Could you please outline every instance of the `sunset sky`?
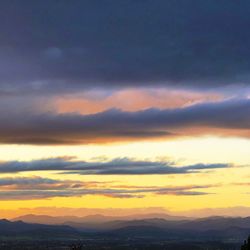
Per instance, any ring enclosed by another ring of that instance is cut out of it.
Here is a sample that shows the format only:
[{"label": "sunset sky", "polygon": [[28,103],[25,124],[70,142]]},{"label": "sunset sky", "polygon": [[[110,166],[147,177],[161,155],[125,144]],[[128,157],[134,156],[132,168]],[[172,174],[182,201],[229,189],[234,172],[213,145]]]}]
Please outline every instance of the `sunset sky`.
[{"label": "sunset sky", "polygon": [[212,213],[241,215],[250,210],[250,34],[250,2],[246,0],[167,0],[63,0],[57,1],[1,0],[0,5],[0,211],[2,217],[10,218],[27,213],[63,215],[81,215],[100,213],[107,214],[153,212],[165,211],[177,214],[201,213],[206,216]]}]

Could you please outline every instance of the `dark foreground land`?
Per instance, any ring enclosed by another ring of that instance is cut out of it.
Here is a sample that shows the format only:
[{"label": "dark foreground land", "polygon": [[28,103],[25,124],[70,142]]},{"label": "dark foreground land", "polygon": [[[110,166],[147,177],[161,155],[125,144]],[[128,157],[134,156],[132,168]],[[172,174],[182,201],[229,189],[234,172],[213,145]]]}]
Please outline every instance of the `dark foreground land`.
[{"label": "dark foreground land", "polygon": [[115,250],[240,250],[240,244],[238,243],[208,242],[180,242],[159,240],[131,239],[116,239],[112,240],[106,239],[96,239],[74,240],[22,240],[15,239],[10,240],[0,240],[0,250],[38,250],[42,249],[61,250],[102,250],[106,249]]},{"label": "dark foreground land", "polygon": [[87,222],[80,223],[70,222],[58,225],[53,225],[33,223],[27,223],[20,220],[16,221],[0,220],[0,250],[41,250],[45,249],[58,250],[120,250],[241,250],[246,250],[250,249],[250,237],[246,243],[247,245],[242,248],[240,247],[250,234],[250,217],[244,218],[234,218],[214,217],[202,219],[173,221],[162,219],[127,220],[109,221],[105,223]]}]

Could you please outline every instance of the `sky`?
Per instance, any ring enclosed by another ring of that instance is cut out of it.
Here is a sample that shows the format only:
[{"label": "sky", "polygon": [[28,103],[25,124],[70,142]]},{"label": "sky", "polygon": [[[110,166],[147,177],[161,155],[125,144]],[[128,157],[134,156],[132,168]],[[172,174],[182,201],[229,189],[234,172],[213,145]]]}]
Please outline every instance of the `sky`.
[{"label": "sky", "polygon": [[212,214],[227,215],[247,215],[250,211],[250,88],[250,2],[246,0],[212,0],[208,1],[194,0],[109,0],[61,1],[1,0],[0,6],[0,212],[8,219],[26,213],[63,215],[120,214],[163,212],[177,214],[208,216]]}]

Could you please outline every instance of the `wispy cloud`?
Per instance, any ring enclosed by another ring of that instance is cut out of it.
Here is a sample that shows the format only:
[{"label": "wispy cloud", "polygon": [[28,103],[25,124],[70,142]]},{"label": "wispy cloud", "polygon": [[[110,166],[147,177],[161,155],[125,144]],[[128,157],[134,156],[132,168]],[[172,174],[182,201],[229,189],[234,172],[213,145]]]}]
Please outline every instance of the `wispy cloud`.
[{"label": "wispy cloud", "polygon": [[151,187],[144,186],[128,188],[121,188],[118,186],[108,186],[103,183],[99,183],[98,187],[97,183],[87,182],[75,181],[67,180],[60,180],[37,177],[18,177],[14,178],[0,178],[0,200],[21,200],[46,199],[56,197],[79,197],[87,195],[98,195],[116,198],[142,198],[146,195],[152,194],[157,195],[168,195],[185,196],[206,195],[211,193],[200,191],[200,189],[207,189],[216,186],[210,185],[198,185],[176,186],[149,186]]},{"label": "wispy cloud", "polygon": [[65,174],[97,175],[139,175],[168,174],[179,174],[198,173],[204,170],[213,170],[218,169],[229,168],[232,166],[229,164],[198,164],[183,166],[175,166],[170,163],[166,162],[148,161],[137,161],[132,159],[126,158],[119,158],[104,162],[95,162],[77,161],[67,158],[51,158],[49,159],[45,159],[29,161],[16,161],[4,162],[0,163],[0,173],[13,173],[24,172],[47,171],[59,171]]},{"label": "wispy cloud", "polygon": [[86,188],[94,188],[108,184],[108,182],[102,182],[88,181],[88,182],[65,180],[59,180],[34,176],[30,176],[32,177],[12,177],[0,178],[0,188],[4,188],[14,190],[35,190],[33,189],[40,190],[54,190],[56,189],[61,190],[69,188],[71,189]]}]

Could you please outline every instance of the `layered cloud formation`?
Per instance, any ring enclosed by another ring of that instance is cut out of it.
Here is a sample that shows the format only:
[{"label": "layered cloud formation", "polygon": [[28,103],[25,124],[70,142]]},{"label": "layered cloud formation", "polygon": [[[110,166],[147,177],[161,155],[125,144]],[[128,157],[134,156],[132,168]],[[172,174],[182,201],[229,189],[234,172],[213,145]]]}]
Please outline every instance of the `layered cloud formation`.
[{"label": "layered cloud formation", "polygon": [[[162,195],[152,206],[159,205],[162,200],[170,206],[181,208],[185,202],[177,203],[164,195],[193,196],[211,194],[216,185],[200,184],[207,172],[212,172],[215,177],[210,183],[233,183],[226,173],[237,172],[231,169],[232,164],[225,164],[230,150],[225,147],[219,152],[208,153],[209,147],[199,149],[199,142],[192,148],[195,152],[183,154],[184,147],[178,148],[178,140],[194,138],[205,136],[250,138],[250,25],[250,2],[246,0],[211,0],[207,1],[193,0],[112,0],[38,1],[2,0],[0,4],[0,148],[9,156],[5,158],[1,150],[0,169],[0,200],[40,200],[36,204],[43,204],[42,199],[72,197],[79,202],[82,196],[93,195],[97,199],[86,207],[98,206],[98,196],[121,198],[143,198],[153,195]],[[146,152],[136,152],[134,159],[126,158],[130,153],[130,142],[138,142],[138,151],[142,142],[147,141],[149,145],[157,144],[152,155],[157,155],[160,144],[157,140],[162,140],[170,147],[169,140],[175,140],[177,145],[169,157],[177,160],[184,155],[186,164],[179,166],[167,161],[143,160],[147,157]],[[231,191],[221,186],[217,196],[209,201],[210,206],[222,201],[230,205]],[[106,155],[108,160],[83,161],[88,152],[87,143],[96,150],[91,156]],[[79,155],[73,149],[83,150],[82,158],[48,158],[69,154],[66,145],[72,145],[70,155]],[[126,144],[126,152],[112,154],[110,143]],[[175,175],[177,182],[172,186],[164,186],[161,177],[172,179],[168,175]],[[247,150],[230,161],[240,166],[240,157],[246,157],[242,162],[247,163]],[[246,169],[235,174],[245,184]],[[15,148],[22,148],[23,156],[14,156]],[[48,156],[42,147],[57,149]],[[140,174],[140,186],[132,182]],[[122,184],[114,183],[116,178],[127,180]],[[246,198],[239,195],[237,202],[245,202]],[[146,200],[145,204],[131,204],[136,206],[151,204],[151,200]],[[112,180],[108,183],[95,181],[101,179]],[[222,195],[228,192],[227,203]],[[208,201],[201,198],[198,205]],[[53,199],[54,203],[49,205],[57,206],[57,199]],[[119,206],[119,202],[107,205]],[[101,152],[106,146],[109,150]],[[241,146],[242,140],[237,140]]]}]

